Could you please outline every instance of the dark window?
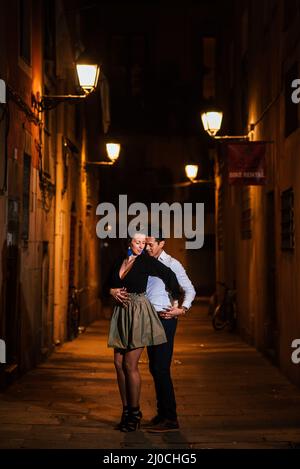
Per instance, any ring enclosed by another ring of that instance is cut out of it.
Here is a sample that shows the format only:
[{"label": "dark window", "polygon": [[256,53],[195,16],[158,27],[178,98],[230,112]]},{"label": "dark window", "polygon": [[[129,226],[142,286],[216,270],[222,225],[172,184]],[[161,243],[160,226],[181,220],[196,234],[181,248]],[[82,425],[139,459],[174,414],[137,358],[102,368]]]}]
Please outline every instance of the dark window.
[{"label": "dark window", "polygon": [[285,136],[288,136],[298,128],[298,107],[292,100],[292,95],[293,89],[291,86],[294,79],[298,78],[298,65],[296,62],[288,71],[285,76]]},{"label": "dark window", "polygon": [[[43,170],[49,178],[50,174],[50,163],[51,141],[51,111],[45,111],[44,116],[44,143],[43,148],[44,146],[43,159]],[[45,86],[45,94],[47,95],[49,94],[49,90]]]},{"label": "dark window", "polygon": [[23,188],[22,211],[22,239],[28,240],[29,236],[29,214],[30,206],[29,208],[30,198],[30,184],[31,162],[31,157],[24,152],[23,175]]},{"label": "dark window", "polygon": [[295,246],[294,230],[294,193],[291,187],[289,189],[282,192],[281,197],[281,250],[293,250]]},{"label": "dark window", "polygon": [[245,240],[246,239],[251,239],[252,237],[252,213],[251,202],[250,191],[249,187],[243,187],[241,197],[242,195],[241,206],[241,239]]},{"label": "dark window", "polygon": [[19,41],[20,55],[25,62],[29,65],[31,65],[31,35],[32,31],[31,16],[31,0],[19,0]]}]

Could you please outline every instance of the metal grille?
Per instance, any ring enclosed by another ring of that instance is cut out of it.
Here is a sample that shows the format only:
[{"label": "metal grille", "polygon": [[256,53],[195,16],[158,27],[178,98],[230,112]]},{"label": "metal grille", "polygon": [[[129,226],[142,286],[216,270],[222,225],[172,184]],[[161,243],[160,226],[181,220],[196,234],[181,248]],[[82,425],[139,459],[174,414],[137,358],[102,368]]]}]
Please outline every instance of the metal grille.
[{"label": "metal grille", "polygon": [[294,193],[292,188],[290,188],[282,192],[281,197],[281,250],[293,250],[295,246],[294,225]]}]

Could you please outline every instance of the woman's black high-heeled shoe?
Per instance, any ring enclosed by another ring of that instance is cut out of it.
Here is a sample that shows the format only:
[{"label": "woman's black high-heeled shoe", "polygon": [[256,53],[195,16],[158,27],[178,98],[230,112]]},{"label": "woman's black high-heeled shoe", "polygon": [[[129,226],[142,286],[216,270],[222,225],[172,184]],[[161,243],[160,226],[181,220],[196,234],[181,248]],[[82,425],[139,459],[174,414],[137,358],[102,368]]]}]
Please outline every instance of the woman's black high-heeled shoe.
[{"label": "woman's black high-heeled shoe", "polygon": [[116,426],[115,428],[119,430],[125,425],[129,416],[129,406],[124,406],[120,421]]},{"label": "woman's black high-heeled shoe", "polygon": [[129,414],[123,425],[121,425],[120,430],[123,432],[131,432],[135,431],[140,428],[140,424],[142,416],[142,412],[140,411],[139,407],[135,407],[137,408],[132,408],[129,410]]}]

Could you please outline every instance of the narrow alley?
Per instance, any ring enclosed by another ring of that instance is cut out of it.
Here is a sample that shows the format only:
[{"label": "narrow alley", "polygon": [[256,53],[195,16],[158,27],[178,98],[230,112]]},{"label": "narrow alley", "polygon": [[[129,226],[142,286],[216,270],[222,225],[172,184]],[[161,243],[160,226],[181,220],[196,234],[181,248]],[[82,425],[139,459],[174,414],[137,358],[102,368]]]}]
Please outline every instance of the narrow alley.
[{"label": "narrow alley", "polygon": [[[112,351],[106,345],[109,320],[104,319],[94,323],[77,339],[58,348],[48,361],[31,371],[0,395],[0,448],[113,448],[131,449],[136,448],[193,448],[299,448],[300,436],[300,390],[291,383],[257,351],[240,340],[237,335],[225,331],[217,333],[212,329],[205,302],[198,302],[187,317],[179,323],[173,363],[173,375],[177,397],[180,426],[179,431],[159,435],[148,433],[145,429],[127,434],[113,429],[120,416],[120,404],[112,358]],[[154,392],[144,352],[140,366],[143,381],[141,404],[145,422],[155,414]]]},{"label": "narrow alley", "polygon": [[[154,455],[201,454],[225,464],[224,452],[239,463],[255,465],[258,449],[280,449],[284,451],[267,451],[266,467],[287,467],[287,455],[300,448],[300,96],[300,0],[151,0],[0,0],[0,460],[3,467],[12,467],[14,454],[22,467],[40,466],[39,455],[56,468],[57,454],[65,453],[64,469],[70,464],[88,467],[88,458],[112,451],[117,455],[150,453]],[[214,327],[229,325],[233,330],[214,331]],[[174,462],[157,460],[157,469]],[[237,450],[252,449],[242,459]],[[139,370],[143,379],[141,397]]]}]

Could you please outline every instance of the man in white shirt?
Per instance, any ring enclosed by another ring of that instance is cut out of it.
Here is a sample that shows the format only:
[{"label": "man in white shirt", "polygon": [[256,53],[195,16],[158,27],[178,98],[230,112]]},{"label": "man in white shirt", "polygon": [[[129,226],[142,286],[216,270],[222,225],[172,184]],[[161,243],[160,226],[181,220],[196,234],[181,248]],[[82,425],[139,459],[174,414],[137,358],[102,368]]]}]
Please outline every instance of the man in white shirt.
[{"label": "man in white shirt", "polygon": [[182,304],[179,308],[178,304],[171,305],[171,301],[168,293],[162,280],[157,277],[149,277],[147,285],[146,295],[155,308],[159,315],[166,333],[167,343],[148,347],[149,368],[154,380],[157,403],[157,414],[147,426],[149,432],[166,432],[178,429],[179,427],[177,419],[175,394],[171,377],[171,366],[176,329],[178,316],[184,315],[191,306],[196,294],[195,290],[183,267],[180,262],[173,258],[164,251],[165,240],[163,238],[161,232],[159,232],[159,237],[147,237],[146,242],[146,248],[149,255],[156,258],[174,272],[181,287],[184,295]]}]

